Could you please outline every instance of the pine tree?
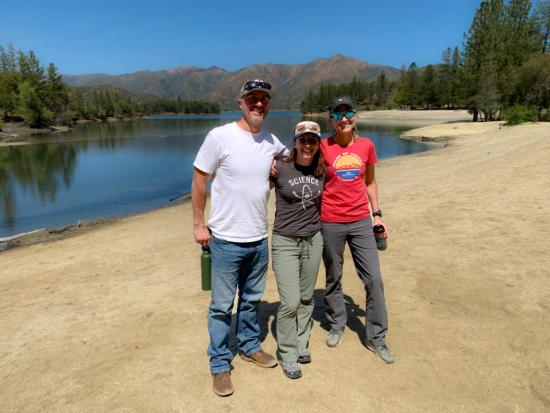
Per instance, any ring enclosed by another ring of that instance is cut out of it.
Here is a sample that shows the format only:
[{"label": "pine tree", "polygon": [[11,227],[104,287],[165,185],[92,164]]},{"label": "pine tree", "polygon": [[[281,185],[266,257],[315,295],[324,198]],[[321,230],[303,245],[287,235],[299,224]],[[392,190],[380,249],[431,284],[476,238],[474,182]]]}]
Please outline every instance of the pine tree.
[{"label": "pine tree", "polygon": [[51,62],[48,67],[46,79],[43,84],[42,91],[40,94],[43,101],[51,112],[53,112],[54,119],[56,119],[64,113],[67,107],[69,101],[69,97],[66,86],[63,82],[61,76],[58,72],[56,66]]},{"label": "pine tree", "polygon": [[449,46],[442,54],[441,63],[438,68],[439,88],[439,101],[442,105],[444,107],[448,108],[452,107],[452,94],[453,72],[452,62],[451,58],[452,54],[451,48]]},{"label": "pine tree", "polygon": [[33,85],[29,81],[25,81],[19,85],[18,101],[16,110],[31,127],[41,127],[49,125],[52,118],[52,113],[44,104],[41,100]]},{"label": "pine tree", "polygon": [[544,110],[550,111],[550,54],[536,54],[519,69],[515,84],[515,101],[521,103],[536,106],[539,119],[542,119],[542,115]]},{"label": "pine tree", "polygon": [[550,0],[544,0],[542,1],[538,0],[537,5],[538,12],[537,10],[538,23],[540,28],[541,42],[541,53],[543,54],[549,52],[550,20]]},{"label": "pine tree", "polygon": [[434,107],[438,105],[438,95],[437,91],[438,87],[435,72],[433,66],[430,64],[426,66],[423,72],[421,82],[421,99],[426,107],[429,109]]},{"label": "pine tree", "polygon": [[[480,108],[478,103],[482,101],[478,95],[482,73],[486,76],[488,68],[482,67],[490,62],[490,68],[494,70],[499,66],[494,64],[501,54],[501,41],[503,33],[504,5],[502,0],[483,0],[477,10],[465,40],[464,57],[467,105],[473,116],[474,121],[478,120]],[[491,60],[486,59],[487,55],[491,55]],[[484,79],[485,88],[488,84]]]},{"label": "pine tree", "polygon": [[15,72],[6,72],[0,73],[0,111],[2,111],[4,119],[7,120],[12,117],[15,113],[16,108],[17,104],[18,88],[21,80],[19,74]]},{"label": "pine tree", "polygon": [[462,87],[463,83],[463,78],[462,61],[461,54],[457,46],[453,51],[452,64],[452,73],[451,96],[451,108],[455,108],[457,106],[462,106],[463,102],[463,91]]},{"label": "pine tree", "polygon": [[406,88],[407,74],[406,69],[403,63],[400,70],[400,77],[396,92],[393,97],[394,103],[400,107],[405,106],[406,104]]},{"label": "pine tree", "polygon": [[34,87],[37,87],[44,79],[44,68],[41,66],[39,61],[33,51],[31,51],[26,55],[22,51],[18,51],[18,62],[19,72],[21,76],[23,82],[27,82]]},{"label": "pine tree", "polygon": [[377,106],[382,107],[386,105],[389,95],[390,86],[385,72],[384,70],[381,70],[377,78],[376,85],[376,90],[377,98],[376,102]]},{"label": "pine tree", "polygon": [[406,94],[406,103],[410,108],[414,110],[418,105],[420,101],[419,88],[419,83],[417,67],[416,62],[412,62],[409,66],[407,73]]}]

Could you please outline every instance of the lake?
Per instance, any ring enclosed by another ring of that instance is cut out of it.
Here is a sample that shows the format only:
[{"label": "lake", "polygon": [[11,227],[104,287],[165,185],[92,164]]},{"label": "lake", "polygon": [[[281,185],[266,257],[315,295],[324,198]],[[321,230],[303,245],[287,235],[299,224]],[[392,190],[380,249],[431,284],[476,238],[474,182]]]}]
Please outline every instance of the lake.
[{"label": "lake", "polygon": [[[190,191],[194,158],[207,132],[212,128],[239,118],[240,112],[228,112],[217,115],[202,115],[158,116],[130,121],[82,125],[68,132],[35,139],[28,145],[0,147],[0,238],[41,228],[55,228],[73,224],[79,221],[130,214],[154,209],[169,204],[174,197]],[[403,128],[370,126],[366,128],[359,125],[361,135],[370,137],[375,145],[380,159],[429,150],[429,145],[398,139]],[[294,126],[304,118],[300,112],[271,112],[265,124],[266,129],[274,133],[287,146],[291,145]],[[321,120],[322,130],[328,131],[327,120]]]}]

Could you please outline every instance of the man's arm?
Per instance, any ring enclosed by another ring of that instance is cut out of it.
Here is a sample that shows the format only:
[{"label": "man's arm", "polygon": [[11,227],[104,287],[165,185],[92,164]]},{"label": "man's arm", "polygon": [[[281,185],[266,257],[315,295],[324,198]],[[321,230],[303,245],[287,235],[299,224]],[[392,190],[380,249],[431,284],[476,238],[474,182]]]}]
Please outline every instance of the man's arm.
[{"label": "man's arm", "polygon": [[[365,178],[366,187],[367,193],[372,210],[372,212],[376,211],[380,209],[378,203],[378,190],[375,175],[374,165],[367,165],[366,169]],[[375,216],[373,219],[373,225],[383,225],[385,229],[384,237],[386,238],[389,234],[389,230],[387,226],[383,221],[381,217]]]},{"label": "man's arm", "polygon": [[193,229],[195,240],[197,243],[204,246],[209,245],[210,239],[210,232],[204,221],[204,213],[206,202],[206,187],[210,175],[200,170],[195,167],[194,169],[192,187],[192,198],[193,220]]}]

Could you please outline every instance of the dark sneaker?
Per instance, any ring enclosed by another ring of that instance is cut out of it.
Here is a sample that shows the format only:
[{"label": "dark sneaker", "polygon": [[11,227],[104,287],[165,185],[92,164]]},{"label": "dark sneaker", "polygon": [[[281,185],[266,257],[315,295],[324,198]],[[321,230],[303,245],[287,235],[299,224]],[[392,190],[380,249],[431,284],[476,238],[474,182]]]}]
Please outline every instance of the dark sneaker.
[{"label": "dark sneaker", "polygon": [[311,362],[311,355],[308,349],[303,349],[305,350],[299,350],[298,353],[298,357],[297,362],[302,364],[306,364]]},{"label": "dark sneaker", "polygon": [[230,372],[226,371],[221,373],[213,374],[213,390],[216,395],[223,397],[230,396],[234,391],[230,376]]},{"label": "dark sneaker", "polygon": [[367,343],[366,345],[367,349],[371,351],[376,354],[379,358],[387,364],[391,364],[395,362],[395,357],[393,354],[385,344],[383,345],[374,345],[371,343]]},{"label": "dark sneaker", "polygon": [[262,350],[251,354],[247,356],[241,353],[240,356],[243,360],[253,363],[261,367],[268,368],[272,368],[278,365],[277,359],[273,356],[267,353]]},{"label": "dark sneaker", "polygon": [[343,332],[343,330],[339,330],[331,329],[327,336],[326,341],[327,346],[331,347],[335,347],[339,345],[341,343]]},{"label": "dark sneaker", "polygon": [[299,366],[297,362],[286,362],[282,361],[281,363],[283,370],[284,373],[288,378],[293,379],[297,379],[303,376]]}]

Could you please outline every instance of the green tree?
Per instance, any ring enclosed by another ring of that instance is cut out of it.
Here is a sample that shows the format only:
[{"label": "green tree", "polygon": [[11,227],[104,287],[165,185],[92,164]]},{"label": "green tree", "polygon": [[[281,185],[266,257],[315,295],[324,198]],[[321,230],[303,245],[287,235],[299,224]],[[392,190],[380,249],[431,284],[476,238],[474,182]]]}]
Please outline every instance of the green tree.
[{"label": "green tree", "polygon": [[406,103],[411,109],[415,109],[420,103],[420,89],[418,73],[417,64],[414,62],[409,65],[407,72],[406,92]]},{"label": "green tree", "polygon": [[16,53],[12,43],[10,42],[2,57],[2,67],[4,72],[16,72],[17,70],[17,64]]},{"label": "green tree", "polygon": [[496,120],[495,119],[496,114],[500,108],[500,98],[497,87],[497,75],[495,59],[493,58],[492,54],[484,58],[478,83],[478,92],[473,99],[477,108],[483,116],[483,120],[488,121]]},{"label": "green tree", "polygon": [[425,106],[429,109],[438,106],[438,89],[437,80],[433,66],[431,64],[427,65],[422,74],[421,83],[421,98]]},{"label": "green tree", "polygon": [[538,118],[542,120],[543,110],[550,111],[550,54],[538,54],[532,56],[530,60],[523,65],[518,72],[515,83],[515,101],[522,104],[527,104],[536,107],[538,114]]},{"label": "green tree", "polygon": [[39,61],[33,51],[31,51],[27,54],[19,50],[18,55],[18,63],[19,71],[21,78],[23,82],[28,82],[35,87],[39,85],[44,79],[44,68],[41,66]]},{"label": "green tree", "polygon": [[400,76],[396,91],[393,97],[394,103],[400,107],[405,106],[406,104],[406,88],[407,74],[406,69],[403,63],[400,70]]},{"label": "green tree", "polygon": [[451,48],[449,47],[442,52],[441,63],[438,68],[438,73],[439,97],[438,99],[442,106],[449,108],[452,107],[452,91],[453,77],[452,54]]},{"label": "green tree", "polygon": [[499,92],[505,105],[509,105],[511,96],[513,93],[513,80],[514,74],[521,65],[528,60],[531,55],[539,52],[542,41],[539,23],[536,14],[531,14],[531,0],[510,0],[505,9],[503,24],[503,36],[500,42],[499,54],[496,55],[498,76],[497,74]]},{"label": "green tree", "polygon": [[67,108],[69,101],[69,96],[67,88],[63,82],[61,76],[58,72],[56,66],[51,62],[48,67],[46,79],[43,83],[41,98],[51,112],[53,113],[54,119],[60,118]]},{"label": "green tree", "polygon": [[[491,63],[490,69],[495,69],[494,60],[499,55],[501,46],[501,41],[503,34],[504,5],[502,0],[483,0],[477,10],[468,32],[465,37],[464,59],[465,75],[465,89],[468,107],[473,116],[474,122],[479,119],[480,104],[483,100],[478,96],[482,74],[485,74],[484,82],[487,87],[487,68],[482,66]],[[489,60],[486,58],[489,54],[493,57]]]},{"label": "green tree", "polygon": [[453,51],[452,60],[452,73],[451,96],[451,100],[450,104],[453,109],[457,106],[462,106],[463,102],[463,76],[462,59],[461,54],[457,46]]},{"label": "green tree", "polygon": [[85,118],[88,117],[88,112],[85,101],[82,95],[82,92],[78,89],[74,88],[72,89],[68,89],[69,99],[69,113],[68,115],[69,119],[74,120],[81,118]]},{"label": "green tree", "polygon": [[29,81],[25,81],[19,85],[18,102],[16,110],[31,127],[41,127],[49,125],[52,119],[52,113],[44,104],[41,100],[36,91]]},{"label": "green tree", "polygon": [[541,51],[544,55],[549,49],[550,21],[550,0],[544,0],[542,1],[538,0],[537,5],[537,13],[540,30],[542,48],[541,46]]},{"label": "green tree", "polygon": [[376,104],[379,107],[384,107],[388,100],[390,92],[390,85],[387,79],[386,71],[381,70],[378,75],[376,83],[376,97],[377,95]]},{"label": "green tree", "polygon": [[18,73],[9,71],[11,72],[4,72],[0,73],[0,111],[2,111],[4,119],[8,120],[10,118],[15,115],[16,108],[17,104],[18,88],[20,81],[20,77]]}]

